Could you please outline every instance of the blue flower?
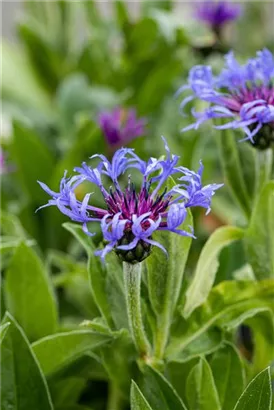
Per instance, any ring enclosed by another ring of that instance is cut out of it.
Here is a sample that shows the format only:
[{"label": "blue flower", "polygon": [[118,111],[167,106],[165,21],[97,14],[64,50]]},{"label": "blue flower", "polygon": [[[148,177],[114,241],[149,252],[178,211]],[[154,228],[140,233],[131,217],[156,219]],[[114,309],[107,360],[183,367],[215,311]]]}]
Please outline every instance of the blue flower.
[{"label": "blue flower", "polygon": [[[60,192],[54,192],[43,183],[39,182],[40,186],[51,196],[49,202],[40,208],[55,205],[64,214],[74,221],[82,224],[86,234],[94,235],[88,231],[87,222],[100,222],[103,237],[107,244],[104,249],[95,252],[103,261],[107,254],[114,249],[122,260],[132,263],[140,262],[148,256],[152,247],[156,246],[166,252],[163,246],[152,238],[154,232],[167,230],[183,236],[193,236],[193,232],[188,232],[180,228],[186,217],[188,208],[200,206],[210,210],[211,199],[213,195],[222,185],[212,184],[203,187],[201,180],[203,168],[202,164],[197,173],[186,168],[177,166],[179,157],[171,154],[167,143],[163,137],[166,151],[166,156],[159,159],[151,158],[146,162],[142,160],[130,149],[120,148],[115,154],[111,162],[100,154],[90,158],[100,158],[100,163],[95,168],[89,167],[85,162],[74,170],[78,173],[70,178],[63,177],[60,184]],[[95,207],[89,204],[91,194],[87,194],[81,202],[76,197],[74,191],[81,183],[88,180],[99,187],[105,202],[105,209]],[[129,176],[128,183],[125,189],[121,188],[118,178],[129,168],[135,168],[143,175],[143,182],[138,193]],[[177,177],[177,185],[167,191],[167,182],[170,176]],[[102,175],[111,180],[115,187],[107,189],[103,186]]]},{"label": "blue flower", "polygon": [[247,136],[243,139],[249,140],[254,144],[263,149],[268,147],[274,140],[274,58],[272,54],[269,50],[265,49],[258,52],[256,57],[251,59],[244,65],[240,65],[235,58],[232,51],[225,56],[226,64],[224,68],[218,76],[213,76],[211,68],[206,66],[196,66],[192,68],[189,74],[188,84],[183,86],[178,92],[182,92],[186,90],[190,90],[191,94],[184,99],[181,105],[182,108],[194,99],[198,99],[207,102],[209,105],[203,112],[197,112],[192,108],[192,115],[196,118],[196,122],[182,130],[185,131],[193,128],[196,129],[204,122],[210,119],[215,118],[231,119],[228,123],[221,125],[215,127],[219,129],[231,128],[233,129],[242,128]]}]

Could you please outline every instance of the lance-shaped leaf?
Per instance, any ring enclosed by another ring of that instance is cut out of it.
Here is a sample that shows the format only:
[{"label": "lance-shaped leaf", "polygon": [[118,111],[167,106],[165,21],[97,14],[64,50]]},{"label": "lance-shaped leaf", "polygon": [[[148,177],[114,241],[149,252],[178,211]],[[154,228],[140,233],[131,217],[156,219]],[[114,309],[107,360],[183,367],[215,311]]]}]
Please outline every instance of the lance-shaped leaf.
[{"label": "lance-shaped leaf", "polygon": [[222,410],[233,410],[233,409],[238,398],[244,389],[245,379],[244,367],[238,352],[232,344],[227,343],[220,349],[215,352],[211,361],[210,364],[215,383],[218,393]]},{"label": "lance-shaped leaf", "polygon": [[150,405],[152,409],[171,410],[186,410],[186,407],[172,386],[163,375],[156,370],[149,366],[144,367],[143,386],[142,390]]},{"label": "lance-shaped leaf", "polygon": [[[6,305],[7,308],[23,328],[26,334],[30,340],[35,340],[52,333],[54,333],[57,327],[57,314],[56,303],[50,281],[47,273],[41,261],[34,251],[22,242],[16,250],[10,262],[6,275],[4,286]],[[36,316],[39,311],[39,318]]]},{"label": "lance-shaped leaf", "polygon": [[51,374],[65,367],[86,353],[106,343],[112,339],[109,335],[88,330],[76,330],[68,332],[59,333],[43,338],[32,344],[33,350],[37,358],[44,373],[47,375]]},{"label": "lance-shaped leaf", "polygon": [[211,235],[204,247],[199,258],[193,280],[192,281],[186,293],[186,302],[184,308],[184,315],[186,318],[199,306],[205,301],[214,283],[219,264],[218,258],[221,251],[225,246],[227,246],[234,241],[239,240],[243,237],[244,233],[242,229],[230,226],[226,226],[218,229]]},{"label": "lance-shaped leaf", "polygon": [[252,267],[255,275],[257,279],[261,279],[273,277],[274,273],[274,181],[269,181],[262,189],[253,210],[249,226],[246,232],[244,242],[245,243],[248,260]]},{"label": "lance-shaped leaf", "polygon": [[[177,318],[171,329],[171,339],[166,352],[166,356],[169,361],[187,360],[184,354],[185,349],[190,349],[190,345],[200,339],[205,332],[212,332],[216,327],[219,329],[230,330],[238,326],[244,321],[256,315],[264,312],[268,312],[271,308],[274,295],[274,284],[272,280],[265,280],[260,282],[250,281],[242,282],[232,281],[222,282],[212,289],[206,302],[201,306],[195,310],[187,320],[182,317]],[[209,338],[205,338],[207,344]],[[201,345],[200,349],[204,348]]]},{"label": "lance-shaped leaf", "polygon": [[[4,286],[6,304],[7,308],[23,328],[26,334],[31,341],[35,340],[47,335],[55,332],[57,327],[57,309],[52,287],[47,273],[41,261],[34,251],[28,246],[22,242],[17,248],[10,262],[6,275]],[[39,317],[36,316],[39,312]]]},{"label": "lance-shaped leaf", "polygon": [[[251,209],[251,202],[252,196],[250,192],[250,186],[253,192],[255,181],[255,156],[253,152],[247,152],[244,156],[242,152],[247,147],[240,147],[234,132],[230,130],[226,129],[222,131],[222,135],[217,135],[217,142],[220,150],[221,162],[226,182],[228,185],[234,198],[241,207],[244,214],[248,219]],[[245,159],[248,158],[248,161]]]},{"label": "lance-shaped leaf", "polygon": [[4,324],[9,322],[9,326],[5,334],[1,343],[1,408],[4,410],[23,410],[28,409],[53,410],[53,406],[45,379],[38,362],[23,331],[14,319],[10,314],[6,314],[4,318]]},{"label": "lance-shaped leaf", "polygon": [[140,390],[134,381],[132,381],[131,386],[130,401],[131,399],[131,410],[152,410],[152,409],[145,398]]},{"label": "lance-shaped leaf", "polygon": [[270,370],[271,369],[267,368],[257,375],[249,384],[237,402],[234,410],[271,410],[272,400],[272,394],[271,383]]},{"label": "lance-shaped leaf", "polygon": [[[189,250],[191,243],[191,238],[189,237],[177,235],[168,231],[163,232],[157,232],[155,235],[155,240],[159,241],[164,246],[168,253],[168,259],[162,251],[155,248],[150,256],[147,260],[148,280],[150,301],[156,315],[161,314],[165,308],[166,303],[171,303],[170,309],[173,310],[176,305],[180,292],[184,270],[188,255]],[[189,211],[186,220],[180,229],[190,232],[193,223],[191,214]],[[172,295],[171,301],[170,299],[170,295]]]},{"label": "lance-shaped leaf", "polygon": [[189,375],[187,380],[186,389],[186,393],[189,406],[190,410],[221,410],[220,400],[218,394],[210,367],[206,360],[201,358],[198,364],[194,366]]},{"label": "lance-shaped leaf", "polygon": [[[162,359],[169,334],[169,330],[172,320],[172,316],[177,303],[182,285],[184,271],[191,242],[191,237],[177,235],[168,231],[163,232],[157,232],[155,235],[155,240],[162,244],[168,252],[168,258],[160,249],[155,249],[147,260],[147,277],[150,302],[156,316],[158,324],[155,337],[155,354],[158,358]],[[193,223],[191,214],[189,210],[185,221],[180,228],[181,229],[190,232]]]}]

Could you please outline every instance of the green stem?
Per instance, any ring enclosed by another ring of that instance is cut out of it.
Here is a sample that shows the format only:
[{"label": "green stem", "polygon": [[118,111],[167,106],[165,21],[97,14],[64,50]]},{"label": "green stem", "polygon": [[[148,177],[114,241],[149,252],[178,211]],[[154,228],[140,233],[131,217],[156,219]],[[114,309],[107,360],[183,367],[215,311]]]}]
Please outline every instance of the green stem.
[{"label": "green stem", "polygon": [[141,287],[141,278],[142,264],[138,263],[133,265],[125,262],[123,264],[124,282],[126,297],[128,319],[131,333],[133,339],[136,347],[141,357],[145,358],[149,356],[151,348],[146,336],[143,324],[141,308],[141,297],[140,293]]},{"label": "green stem", "polygon": [[109,384],[109,388],[107,404],[107,410],[119,410],[121,409],[121,405],[122,399],[120,391],[114,383],[110,382]]},{"label": "green stem", "polygon": [[271,178],[272,165],[273,157],[273,152],[271,148],[268,149],[264,150],[257,150],[257,168],[256,172],[257,174],[256,189],[257,187],[256,192],[259,193],[264,184]]}]

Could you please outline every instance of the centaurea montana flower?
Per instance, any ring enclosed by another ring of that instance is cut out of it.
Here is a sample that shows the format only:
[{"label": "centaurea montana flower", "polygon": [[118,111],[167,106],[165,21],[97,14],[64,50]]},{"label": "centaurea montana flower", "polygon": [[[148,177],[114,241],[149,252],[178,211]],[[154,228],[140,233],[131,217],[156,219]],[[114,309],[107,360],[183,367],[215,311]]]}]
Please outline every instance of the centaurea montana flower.
[{"label": "centaurea montana flower", "polygon": [[145,132],[145,126],[146,122],[144,118],[137,118],[136,111],[133,109],[124,109],[119,107],[110,112],[104,112],[100,113],[98,120],[100,126],[105,136],[107,144],[112,147],[116,147],[116,148],[128,143],[139,136],[143,136]]},{"label": "centaurea montana flower", "polygon": [[241,14],[242,10],[239,4],[237,4],[226,1],[206,0],[208,1],[198,2],[195,6],[195,12],[194,16],[199,20],[211,26],[212,30],[218,34],[223,26],[230,21],[236,20]]},{"label": "centaurea montana flower", "polygon": [[185,131],[193,128],[196,129],[204,122],[213,118],[232,119],[227,123],[215,127],[219,129],[231,128],[233,129],[242,128],[246,135],[245,140],[248,140],[260,149],[267,149],[274,141],[274,58],[272,54],[269,50],[265,49],[257,52],[257,56],[248,60],[246,64],[240,65],[234,57],[233,52],[229,52],[225,57],[226,61],[226,66],[218,76],[213,76],[211,67],[207,66],[195,66],[190,71],[187,85],[183,86],[178,92],[190,90],[192,95],[186,97],[181,104],[182,109],[188,103],[196,98],[209,103],[209,107],[202,112],[197,112],[192,108],[192,113],[197,121],[182,130]]},{"label": "centaurea montana flower", "polygon": [[[39,182],[42,188],[52,197],[47,204],[41,207],[57,206],[59,210],[73,220],[82,224],[85,234],[94,235],[88,231],[87,222],[100,222],[104,240],[108,242],[104,249],[95,252],[103,261],[106,254],[114,249],[121,259],[130,263],[136,263],[142,261],[150,254],[152,246],[156,246],[166,252],[165,248],[158,242],[152,239],[153,233],[157,231],[170,231],[183,236],[193,236],[193,231],[187,232],[180,227],[185,220],[187,213],[187,208],[199,206],[210,210],[211,199],[215,192],[223,184],[212,184],[203,187],[201,180],[203,168],[201,163],[198,173],[177,165],[179,157],[171,154],[166,141],[164,140],[167,157],[158,159],[150,158],[147,162],[140,159],[135,153],[133,149],[122,148],[116,151],[111,162],[104,155],[94,155],[91,159],[98,157],[100,161],[96,168],[89,167],[85,162],[81,167],[73,169],[78,173],[70,178],[63,177],[60,186],[60,192],[54,192],[43,183]],[[89,204],[91,194],[87,194],[81,203],[75,196],[74,190],[84,181],[88,181],[99,187],[106,205],[105,209],[96,207]],[[143,178],[141,189],[137,192],[129,175],[128,184],[125,189],[122,189],[118,180],[129,168],[135,168],[140,172]],[[177,185],[168,190],[167,183],[169,176],[177,177]],[[102,177],[108,177],[112,182],[113,186],[108,190],[103,186]]]}]

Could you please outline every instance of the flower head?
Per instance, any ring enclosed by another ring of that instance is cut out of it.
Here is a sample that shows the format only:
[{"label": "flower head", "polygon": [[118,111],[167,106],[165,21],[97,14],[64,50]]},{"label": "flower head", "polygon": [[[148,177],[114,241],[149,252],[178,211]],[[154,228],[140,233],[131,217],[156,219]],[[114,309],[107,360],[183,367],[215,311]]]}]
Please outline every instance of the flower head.
[{"label": "flower head", "polygon": [[[203,168],[201,163],[198,173],[183,167],[177,166],[179,157],[171,154],[165,139],[166,157],[161,159],[150,158],[147,162],[140,159],[132,149],[121,148],[115,153],[111,163],[102,155],[98,155],[100,162],[98,166],[93,168],[84,163],[74,170],[78,173],[70,178],[63,177],[60,184],[60,192],[54,192],[43,183],[39,182],[40,186],[51,196],[49,202],[40,208],[54,205],[72,220],[81,223],[86,234],[94,235],[88,231],[87,222],[100,222],[103,237],[107,244],[104,249],[96,252],[103,260],[108,252],[114,250],[122,260],[132,263],[140,262],[149,255],[153,246],[157,246],[165,252],[164,247],[158,242],[152,239],[154,232],[167,230],[183,236],[193,236],[193,232],[188,232],[180,228],[186,217],[188,208],[198,206],[204,207],[209,211],[212,197],[217,189],[223,185],[214,184],[203,187],[201,180]],[[87,194],[82,201],[77,200],[74,191],[83,181],[88,181],[100,188],[105,204],[105,208],[98,208],[89,204],[91,194]],[[126,188],[121,188],[118,178],[130,168],[135,168],[143,175],[143,183],[137,192],[129,174]],[[108,177],[114,186],[107,189],[102,184],[102,174]],[[167,190],[167,181],[171,175],[177,180],[177,184],[171,189]]]},{"label": "flower head", "polygon": [[202,123],[211,118],[216,118],[231,119],[227,124],[215,127],[220,129],[227,128],[242,128],[246,135],[245,139],[250,141],[257,146],[262,149],[268,148],[274,141],[274,58],[272,54],[269,50],[265,49],[258,52],[256,57],[249,60],[244,65],[240,65],[235,58],[232,51],[225,56],[226,63],[225,67],[218,76],[213,76],[210,66],[196,66],[192,68],[189,74],[188,84],[180,89],[183,90],[187,89],[191,91],[191,95],[186,97],[182,103],[182,107],[195,98],[205,101],[210,105],[202,112],[196,112],[193,108],[192,113],[197,121],[184,129],[185,130],[193,128],[197,129]]},{"label": "flower head", "polygon": [[218,31],[222,26],[228,22],[236,19],[240,16],[241,12],[241,8],[239,4],[232,3],[227,1],[222,1],[206,0],[208,1],[199,2],[195,10],[195,17],[200,20],[210,25],[213,29]]},{"label": "flower head", "polygon": [[99,115],[99,124],[105,136],[108,145],[112,146],[117,148],[118,147],[128,143],[137,137],[144,135],[145,131],[145,127],[146,121],[142,118],[138,119],[136,113],[137,112],[133,109],[128,110],[120,108],[116,108],[111,112],[104,112]]}]

